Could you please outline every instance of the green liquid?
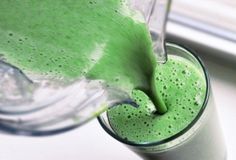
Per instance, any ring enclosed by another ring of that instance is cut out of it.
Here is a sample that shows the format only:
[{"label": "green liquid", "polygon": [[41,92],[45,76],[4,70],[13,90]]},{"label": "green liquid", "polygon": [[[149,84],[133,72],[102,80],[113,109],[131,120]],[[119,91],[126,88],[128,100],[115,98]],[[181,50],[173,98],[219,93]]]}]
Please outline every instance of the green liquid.
[{"label": "green liquid", "polygon": [[152,99],[156,106],[160,108],[160,112],[164,113],[163,104],[155,93],[155,89],[152,85],[154,69],[156,65],[154,54],[152,52],[152,45],[149,31],[142,18],[139,18],[139,13],[130,10],[124,0],[95,0],[91,1],[85,0],[68,0],[70,1],[60,0],[55,1],[47,0],[42,1],[34,0],[17,0],[13,1],[5,0],[0,0],[0,58],[5,61],[19,68],[27,75],[32,75],[46,78],[64,80],[75,80],[82,76],[85,76],[90,79],[100,79],[105,80],[108,84],[122,89],[129,93],[136,87],[146,92]]},{"label": "green liquid", "polygon": [[155,72],[155,77],[156,89],[168,108],[168,112],[163,115],[153,114],[154,107],[153,104],[147,96],[142,91],[138,90],[133,91],[133,99],[141,106],[138,108],[133,108],[127,105],[120,105],[109,110],[108,112],[108,116],[110,124],[114,130],[121,138],[137,143],[156,142],[170,137],[180,132],[188,126],[198,114],[204,102],[206,91],[206,82],[203,76],[198,69],[189,61],[183,58],[175,56],[169,56],[169,59],[167,63],[163,65],[158,65]]}]

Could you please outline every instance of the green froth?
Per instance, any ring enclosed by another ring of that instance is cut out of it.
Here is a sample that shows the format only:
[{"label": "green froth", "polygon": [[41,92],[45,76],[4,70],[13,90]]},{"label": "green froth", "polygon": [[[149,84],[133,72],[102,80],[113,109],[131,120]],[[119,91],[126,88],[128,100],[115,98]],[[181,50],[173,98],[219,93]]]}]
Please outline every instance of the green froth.
[{"label": "green froth", "polygon": [[136,143],[156,142],[170,137],[180,132],[188,126],[198,114],[204,102],[206,91],[206,82],[203,76],[198,69],[190,62],[182,58],[175,56],[169,56],[169,59],[167,63],[163,65],[161,64],[156,67],[155,76],[156,89],[165,103],[169,111],[163,115],[154,114],[154,108],[153,104],[147,96],[146,94],[139,90],[133,90],[133,99],[141,106],[138,108],[133,108],[127,105],[121,105],[111,109],[108,112],[109,121],[113,129],[120,137]]}]

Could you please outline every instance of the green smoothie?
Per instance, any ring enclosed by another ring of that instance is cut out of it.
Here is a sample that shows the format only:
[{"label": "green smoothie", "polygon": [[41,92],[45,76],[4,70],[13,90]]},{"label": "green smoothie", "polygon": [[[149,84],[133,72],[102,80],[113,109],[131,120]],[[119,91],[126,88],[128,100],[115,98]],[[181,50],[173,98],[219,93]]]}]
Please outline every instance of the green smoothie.
[{"label": "green smoothie", "polygon": [[167,63],[163,65],[157,65],[155,73],[155,79],[156,89],[165,103],[169,111],[163,115],[159,115],[154,112],[154,105],[143,91],[137,90],[133,90],[133,99],[141,106],[138,108],[134,108],[127,105],[120,105],[109,110],[107,114],[109,119],[110,124],[115,132],[122,138],[132,142],[139,143],[156,142],[170,137],[180,132],[188,126],[198,114],[204,102],[206,91],[206,83],[205,79],[198,69],[189,61],[178,56],[170,55]]},{"label": "green smoothie", "polygon": [[49,0],[37,1],[39,0],[16,0],[12,1],[6,0],[0,0],[0,59],[17,67],[25,73],[29,78],[34,79],[36,77],[67,81],[75,80],[82,76],[92,79],[100,79],[105,80],[108,84],[119,88],[129,93],[135,88],[139,88],[151,97],[157,108],[160,108],[160,114],[166,111],[165,106],[156,93],[153,83],[154,79],[153,74],[156,63],[154,55],[152,52],[152,45],[150,35],[147,27],[140,13],[130,10],[125,0],[60,0],[53,1]]}]

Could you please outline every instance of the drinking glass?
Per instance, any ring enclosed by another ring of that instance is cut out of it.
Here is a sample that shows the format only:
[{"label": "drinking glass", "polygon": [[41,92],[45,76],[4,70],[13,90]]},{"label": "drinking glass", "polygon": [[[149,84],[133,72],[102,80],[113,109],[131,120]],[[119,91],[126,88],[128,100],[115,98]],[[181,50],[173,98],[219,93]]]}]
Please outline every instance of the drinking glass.
[{"label": "drinking glass", "polygon": [[129,141],[126,139],[122,139],[111,127],[107,116],[107,112],[100,115],[98,119],[103,129],[115,139],[124,144],[133,151],[139,155],[144,159],[149,160],[202,160],[226,160],[226,149],[223,138],[219,123],[216,109],[211,89],[209,77],[207,73],[206,69],[201,60],[194,54],[188,50],[178,45],[170,43],[166,43],[166,47],[168,55],[173,55],[184,58],[194,65],[205,79],[206,85],[206,95],[201,109],[198,114],[194,119],[188,126],[178,133],[170,137],[160,141],[152,142],[146,142],[141,144]]}]

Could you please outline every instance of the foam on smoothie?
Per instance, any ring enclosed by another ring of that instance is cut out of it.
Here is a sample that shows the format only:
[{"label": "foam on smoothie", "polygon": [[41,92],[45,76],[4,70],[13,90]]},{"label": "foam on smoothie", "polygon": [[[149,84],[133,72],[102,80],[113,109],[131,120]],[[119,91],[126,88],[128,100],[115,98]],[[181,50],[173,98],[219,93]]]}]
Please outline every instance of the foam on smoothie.
[{"label": "foam on smoothie", "polygon": [[155,114],[155,110],[153,104],[144,92],[135,89],[132,94],[134,99],[140,106],[139,108],[133,108],[127,105],[120,105],[109,110],[107,114],[109,119],[110,124],[114,130],[121,138],[137,143],[156,142],[167,138],[178,133],[190,124],[199,112],[204,102],[206,91],[206,82],[203,76],[198,69],[190,62],[180,57],[170,55],[167,63],[163,65],[158,65],[155,74],[156,80],[155,78],[156,89],[168,108],[168,112],[163,115]]}]

